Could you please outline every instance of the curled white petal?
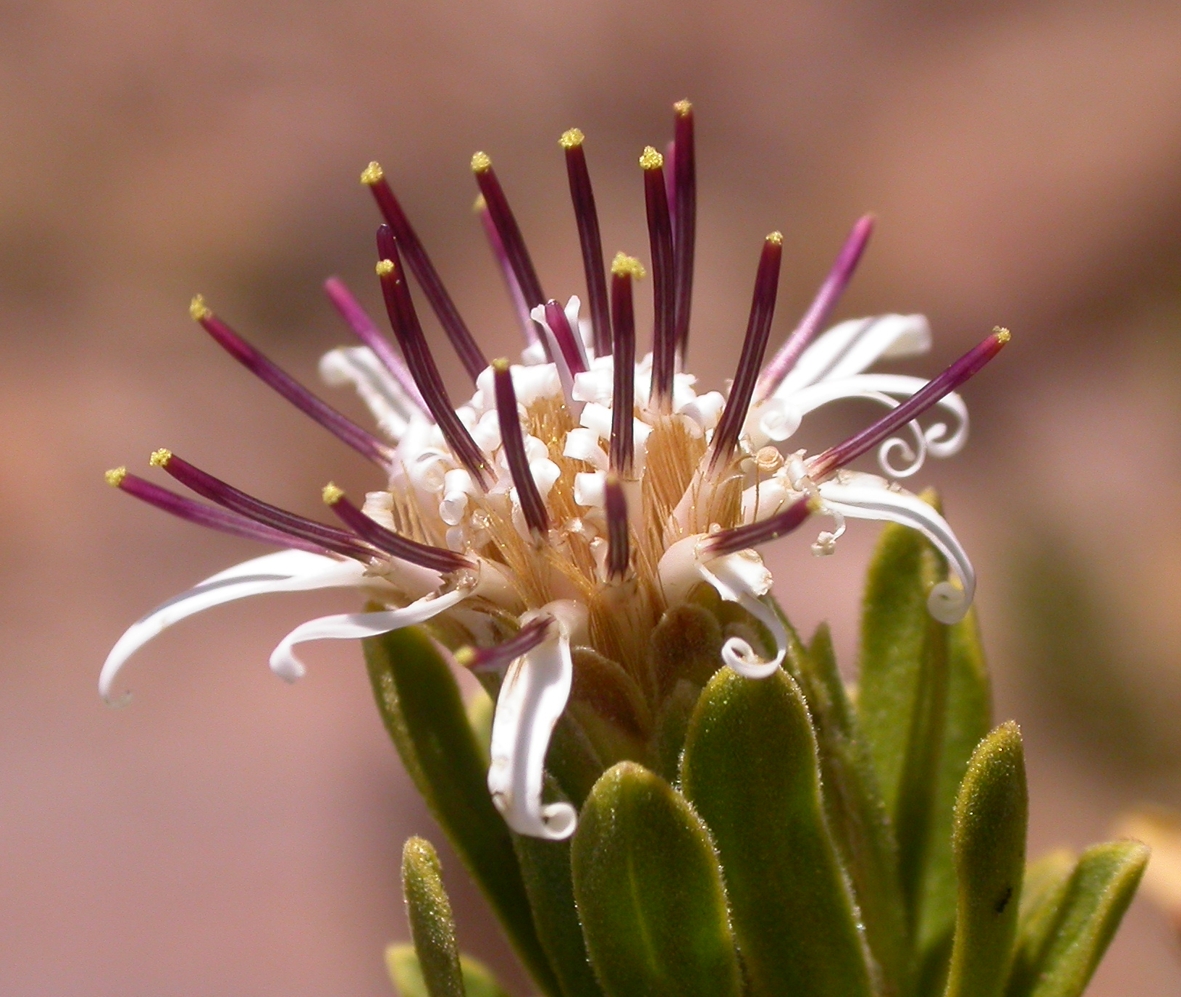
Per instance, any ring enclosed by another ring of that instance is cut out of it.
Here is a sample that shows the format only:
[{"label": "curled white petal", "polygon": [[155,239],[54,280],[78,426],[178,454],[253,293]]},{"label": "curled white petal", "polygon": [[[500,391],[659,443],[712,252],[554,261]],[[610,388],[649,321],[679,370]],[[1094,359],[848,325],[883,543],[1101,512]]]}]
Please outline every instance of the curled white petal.
[{"label": "curled white petal", "polygon": [[866,318],[848,320],[829,329],[801,354],[799,360],[776,390],[775,395],[786,398],[807,386],[825,380],[842,378],[862,373],[880,358],[895,358],[923,353],[931,348],[931,331],[926,318],[921,315],[887,314]]},{"label": "curled white petal", "polygon": [[574,675],[570,647],[571,633],[582,625],[586,609],[568,600],[548,604],[542,611],[556,620],[548,640],[511,663],[497,698],[492,728],[488,787],[494,803],[510,828],[518,833],[551,840],[561,840],[573,833],[577,818],[574,808],[567,803],[542,804],[544,763],[552,733],[568,701]]},{"label": "curled white petal", "polygon": [[335,349],[325,354],[320,361],[319,368],[322,381],[331,386],[352,385],[373,416],[378,426],[395,442],[402,438],[411,414],[420,410],[369,347],[356,346]]},{"label": "curled white petal", "polygon": [[965,551],[946,520],[932,507],[913,494],[889,485],[883,479],[867,474],[845,472],[838,478],[819,485],[824,504],[845,517],[895,522],[921,531],[943,555],[961,584],[958,588],[949,582],[938,583],[928,596],[928,610],[934,618],[945,624],[953,624],[963,618],[973,601],[975,588],[975,573]]},{"label": "curled white petal", "polygon": [[588,462],[596,469],[604,471],[608,469],[609,461],[607,453],[600,444],[600,438],[597,433],[592,430],[582,427],[577,427],[567,433],[562,456]]},{"label": "curled white petal", "polygon": [[100,673],[99,690],[104,699],[111,703],[114,683],[121,668],[133,653],[164,630],[183,619],[209,608],[259,594],[300,591],[324,588],[362,586],[366,581],[365,566],[353,560],[344,560],[303,551],[289,550],[266,555],[243,562],[206,579],[194,587],[157,607],[130,627],[120,638],[109,653]]},{"label": "curled white petal", "polygon": [[294,646],[308,641],[326,639],[361,639],[422,623],[443,612],[471,594],[471,586],[460,586],[444,593],[427,595],[402,608],[378,612],[338,614],[311,620],[295,628],[277,645],[270,657],[270,667],[275,674],[287,681],[294,681],[306,674],[306,668],[291,650]]},{"label": "curled white petal", "polygon": [[579,472],[575,474],[574,485],[574,499],[577,504],[588,507],[602,508],[605,504],[605,491],[606,477],[605,472],[597,471],[593,472]]}]

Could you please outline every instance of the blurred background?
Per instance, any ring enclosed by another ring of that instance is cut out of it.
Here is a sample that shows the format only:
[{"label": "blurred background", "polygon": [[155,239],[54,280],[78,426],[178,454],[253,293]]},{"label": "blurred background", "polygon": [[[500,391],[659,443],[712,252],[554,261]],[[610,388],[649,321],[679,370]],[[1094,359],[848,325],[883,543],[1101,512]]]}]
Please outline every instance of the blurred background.
[{"label": "blurred background", "polygon": [[[370,158],[381,160],[459,305],[492,357],[515,348],[517,330],[472,211],[471,152],[492,155],[551,294],[582,293],[580,261],[557,135],[573,124],[585,130],[607,249],[648,256],[638,152],[670,136],[672,101],[688,96],[697,107],[700,211],[691,368],[713,387],[733,372],[763,234],[785,231],[785,264],[776,337],[791,329],[857,215],[876,210],[880,227],[839,315],[925,311],[937,334],[934,354],[906,370],[931,375],[999,323],[1014,330],[1013,346],[966,389],[974,436],[961,457],[924,468],[980,572],[979,606],[996,681],[997,714],[1023,723],[1031,773],[1033,851],[1099,840],[1128,805],[1181,802],[1181,114],[1181,7],[1171,1],[884,2],[474,4],[0,1],[0,425],[0,617],[5,641],[0,706],[0,992],[9,995],[388,994],[381,947],[407,935],[398,888],[400,845],[411,832],[439,838],[382,732],[356,646],[312,646],[310,676],[289,688],[269,675],[266,654],[295,622],[350,605],[350,597],[288,596],[228,607],[178,626],[139,655],[126,672],[136,702],[122,711],[104,708],[94,688],[101,659],[125,626],[158,601],[258,549],[175,522],[106,488],[101,472],[120,463],[142,472],[151,449],[165,445],[260,496],[315,516],[320,486],[330,477],[356,492],[377,484],[369,468],[231,362],[186,316],[194,291],[300,377],[313,382],[319,353],[348,339],[318,289],[335,272],[375,305],[372,239],[377,214],[356,177]],[[860,579],[877,529],[855,523],[836,557],[815,561],[799,537],[768,551],[782,604],[804,630],[831,619],[845,664],[854,665]],[[1181,958],[1163,919],[1138,900],[1089,993],[1096,995],[1181,993]],[[522,985],[454,857],[443,853],[465,947]],[[806,428],[821,443],[866,418],[857,408]]]}]

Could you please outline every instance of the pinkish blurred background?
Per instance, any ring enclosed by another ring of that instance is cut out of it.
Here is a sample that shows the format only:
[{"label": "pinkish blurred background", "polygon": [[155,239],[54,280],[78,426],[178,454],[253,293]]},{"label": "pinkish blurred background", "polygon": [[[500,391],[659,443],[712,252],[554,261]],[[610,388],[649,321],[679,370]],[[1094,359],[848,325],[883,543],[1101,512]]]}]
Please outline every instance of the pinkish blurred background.
[{"label": "pinkish blurred background", "polygon": [[[514,348],[513,318],[471,212],[470,153],[492,154],[551,294],[583,293],[557,135],[572,124],[585,130],[607,247],[647,254],[637,153],[669,135],[672,101],[688,95],[697,106],[701,198],[692,368],[717,387],[736,361],[761,236],[774,227],[786,234],[778,336],[790,329],[858,213],[877,210],[880,229],[840,315],[924,310],[937,332],[928,375],[999,323],[1014,330],[1013,346],[965,392],[975,421],[967,453],[925,469],[981,572],[979,602],[997,685],[998,715],[1023,722],[1031,762],[1033,851],[1108,835],[1119,810],[1142,800],[1181,801],[1181,254],[1181,6],[1166,0],[919,3],[537,4],[112,3],[6,0],[0,3],[0,320],[4,331],[0,610],[6,643],[0,725],[0,994],[386,994],[382,945],[407,934],[397,885],[400,844],[412,832],[439,838],[380,728],[356,647],[312,647],[307,680],[286,688],[265,667],[271,645],[297,621],[350,602],[312,596],[265,599],[186,622],[145,650],[126,672],[137,699],[127,710],[105,709],[94,688],[103,655],[125,626],[154,603],[257,549],[180,524],[106,489],[101,472],[166,445],[267,499],[313,514],[328,477],[358,491],[375,480],[367,467],[225,358],[185,315],[194,290],[300,376],[313,381],[318,353],[348,338],[318,292],[322,277],[339,272],[375,303],[371,264],[375,211],[356,177],[369,158],[380,158],[489,356]],[[804,629],[830,618],[846,663],[854,663],[860,578],[876,529],[857,525],[835,558],[818,562],[792,537],[770,553],[782,603]],[[1181,988],[1179,950],[1153,909],[1137,901],[1090,994],[1176,994]],[[525,991],[456,860],[444,853],[464,945]],[[811,427],[824,440],[866,413]]]}]

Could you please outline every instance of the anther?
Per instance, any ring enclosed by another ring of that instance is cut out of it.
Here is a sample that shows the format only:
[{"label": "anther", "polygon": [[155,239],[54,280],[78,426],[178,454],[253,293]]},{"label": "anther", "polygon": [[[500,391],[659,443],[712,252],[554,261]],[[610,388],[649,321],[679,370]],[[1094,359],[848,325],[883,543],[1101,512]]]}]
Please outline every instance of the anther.
[{"label": "anther", "polygon": [[675,300],[675,333],[677,348],[683,365],[687,350],[694,269],[696,221],[696,174],[693,107],[688,100],[682,100],[673,105],[675,112],[672,173],[673,185],[672,209]]},{"label": "anther", "polygon": [[536,618],[523,625],[514,636],[498,645],[488,648],[463,647],[453,655],[460,665],[478,674],[498,673],[503,674],[515,659],[533,650],[546,640],[555,621],[552,616],[546,615]]},{"label": "anther", "polygon": [[[478,217],[513,304],[526,342],[530,344],[538,341],[539,337],[538,327],[531,317],[531,308],[526,302],[496,226],[488,210],[485,198],[481,193],[475,200],[473,208]],[[544,346],[548,356],[548,345]]]},{"label": "anther", "polygon": [[488,156],[479,151],[472,158],[471,166],[478,186],[485,199],[488,210],[526,302],[530,308],[543,304],[546,299],[517,222]]},{"label": "anther", "polygon": [[458,311],[413,227],[409,221],[378,163],[372,162],[362,173],[361,182],[371,190],[380,211],[399,243],[407,264],[422,288],[431,306],[466,370],[473,381],[487,365],[486,359]]},{"label": "anther", "polygon": [[795,530],[813,513],[818,511],[818,500],[810,496],[803,496],[782,511],[760,521],[711,534],[704,542],[704,548],[711,556],[722,556],[758,546],[777,539]]},{"label": "anther", "polygon": [[1007,329],[997,327],[989,336],[954,362],[917,392],[870,426],[841,443],[819,454],[808,466],[808,475],[818,483],[881,442],[902,426],[921,415],[980,371],[1009,342],[1011,335]]},{"label": "anther", "polygon": [[627,502],[621,481],[615,474],[608,474],[605,484],[605,509],[607,528],[608,551],[606,561],[606,573],[609,579],[620,580],[627,574],[630,555],[630,547]]},{"label": "anther", "polygon": [[504,456],[517,493],[523,516],[530,531],[543,538],[548,530],[548,515],[545,504],[530,469],[526,453],[510,366],[507,359],[501,358],[493,361],[495,398]]},{"label": "anther", "polygon": [[572,376],[587,370],[587,363],[580,332],[572,328],[562,306],[556,300],[552,299],[545,304],[545,314],[546,322],[552,334],[558,353]]},{"label": "anther", "polygon": [[197,294],[190,305],[190,314],[212,337],[225,350],[261,380],[342,441],[369,459],[384,467],[388,466],[393,456],[388,447],[371,434],[314,395],[254,347],[248,343],[208,308],[201,296]]},{"label": "anther", "polygon": [[594,196],[583,145],[584,137],[580,130],[573,128],[563,134],[559,143],[564,150],[570,191],[578,230],[588,296],[588,303],[592,325],[595,356],[601,356],[610,352],[612,341],[600,230]]},{"label": "anther", "polygon": [[797,362],[799,358],[829,316],[851,279],[874,228],[875,217],[868,213],[857,221],[843,245],[829,274],[819,289],[808,310],[795,329],[767,366],[760,378],[754,399],[759,403],[770,397]]},{"label": "anther", "polygon": [[653,275],[654,320],[652,374],[650,401],[663,411],[671,411],[676,349],[675,326],[675,283],[672,233],[663,170],[663,157],[650,145],[639,158],[644,173],[645,195]]},{"label": "anther", "polygon": [[612,264],[613,393],[611,434],[609,448],[609,467],[624,478],[632,475],[634,455],[634,383],[636,346],[632,281],[643,277],[645,273],[639,261],[620,252],[615,257]]},{"label": "anther", "polygon": [[378,549],[392,556],[444,573],[474,566],[472,560],[457,552],[418,542],[394,532],[372,519],[348,499],[343,490],[334,484],[330,483],[322,489],[322,499],[345,524],[360,537]]},{"label": "anther", "polygon": [[377,243],[380,260],[376,268],[379,277],[390,322],[405,359],[426,404],[456,459],[472,473],[474,479],[486,490],[494,478],[487,459],[452,407],[442,380],[426,341],[401,269],[397,264],[398,249],[390,227],[383,225],[378,229]]},{"label": "anther", "polygon": [[728,462],[738,441],[756,384],[768,340],[775,308],[782,256],[782,233],[774,232],[766,237],[757,273],[747,327],[739,362],[724,410],[712,440],[709,468],[711,473]]}]

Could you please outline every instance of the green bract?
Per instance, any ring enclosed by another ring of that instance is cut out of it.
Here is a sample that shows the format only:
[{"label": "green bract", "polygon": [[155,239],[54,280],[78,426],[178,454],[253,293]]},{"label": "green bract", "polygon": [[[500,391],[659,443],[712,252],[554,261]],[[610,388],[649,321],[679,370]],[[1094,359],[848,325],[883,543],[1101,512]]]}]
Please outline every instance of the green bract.
[{"label": "green bract", "polygon": [[[581,732],[596,725],[596,676],[610,680],[600,662],[575,654],[578,720],[560,724],[550,751],[545,800],[576,803],[580,821],[572,840],[552,841],[512,835],[492,806],[484,780],[488,700],[465,712],[453,674],[426,633],[406,629],[367,642],[370,671],[383,717],[399,752],[445,833],[489,899],[540,993],[558,997],[1075,997],[1082,993],[1132,897],[1147,860],[1147,848],[1131,840],[1095,846],[1076,859],[1060,851],[1025,868],[1026,784],[1020,731],[1011,721],[992,729],[989,681],[973,615],[950,627],[931,620],[926,596],[948,574],[941,558],[919,533],[887,525],[870,569],[863,613],[859,687],[851,691],[841,680],[825,626],[804,646],[792,631],[783,667],[767,679],[744,678],[707,653],[737,626],[759,641],[759,625],[718,600],[703,599],[670,613],[651,637],[659,687],[667,691],[651,739],[604,761],[602,735],[591,745]],[[434,849],[419,838],[406,847],[403,880],[415,947],[392,947],[387,955],[392,977],[404,997],[499,997],[503,992],[483,966],[458,954]]]}]

